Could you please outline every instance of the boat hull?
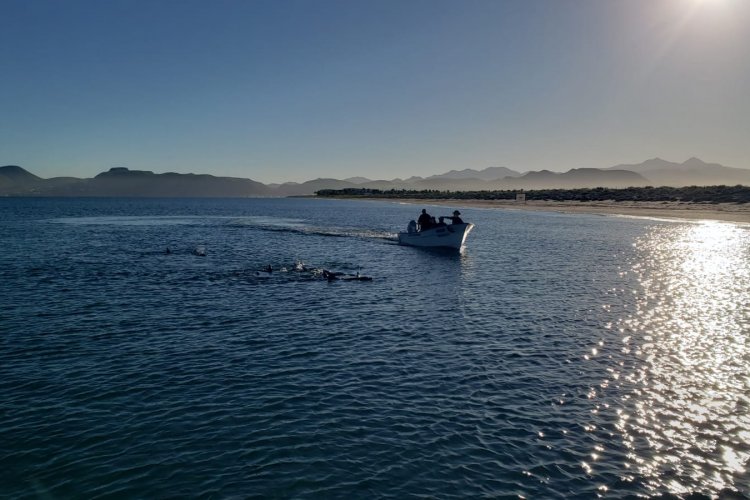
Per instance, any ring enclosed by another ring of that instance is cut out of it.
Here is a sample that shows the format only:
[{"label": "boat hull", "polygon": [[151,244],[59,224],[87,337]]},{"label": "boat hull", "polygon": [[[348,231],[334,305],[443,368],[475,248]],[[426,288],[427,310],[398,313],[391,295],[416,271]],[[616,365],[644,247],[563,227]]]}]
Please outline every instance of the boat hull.
[{"label": "boat hull", "polygon": [[466,238],[475,225],[467,222],[460,224],[454,224],[446,226],[433,228],[428,230],[416,232],[402,232],[398,233],[399,244],[410,246],[434,248],[447,248],[460,250],[464,244]]}]

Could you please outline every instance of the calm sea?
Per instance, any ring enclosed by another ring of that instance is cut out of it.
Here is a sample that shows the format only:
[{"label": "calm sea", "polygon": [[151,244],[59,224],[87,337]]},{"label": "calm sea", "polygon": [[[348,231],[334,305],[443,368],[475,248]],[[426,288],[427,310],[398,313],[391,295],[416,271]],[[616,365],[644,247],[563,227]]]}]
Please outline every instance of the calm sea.
[{"label": "calm sea", "polygon": [[[139,199],[5,199],[0,202],[0,496],[11,498],[128,497],[460,498],[479,497],[573,498],[749,493],[750,477],[750,227],[729,223],[675,221],[456,207],[476,226],[461,256],[397,246],[395,236],[423,207],[381,202],[292,199],[169,200]],[[293,271],[298,260],[310,268],[373,276],[373,281],[325,281],[313,271]],[[277,270],[268,277],[255,276],[267,264]],[[455,208],[426,206],[436,216]]]}]

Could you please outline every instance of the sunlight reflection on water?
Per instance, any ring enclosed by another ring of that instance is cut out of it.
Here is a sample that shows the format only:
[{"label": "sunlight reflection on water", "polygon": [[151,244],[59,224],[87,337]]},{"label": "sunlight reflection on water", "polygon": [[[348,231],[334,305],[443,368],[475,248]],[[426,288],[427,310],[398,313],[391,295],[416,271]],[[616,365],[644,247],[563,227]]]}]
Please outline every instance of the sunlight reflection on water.
[{"label": "sunlight reflection on water", "polygon": [[633,365],[623,365],[622,402],[617,427],[628,450],[626,467],[644,478],[647,485],[655,490],[666,485],[675,494],[747,487],[750,456],[750,376],[747,369],[750,359],[750,231],[731,224],[708,222],[688,225],[660,226],[635,244],[639,258],[633,269],[642,288],[638,294],[634,313],[622,320],[623,353],[634,358]]}]

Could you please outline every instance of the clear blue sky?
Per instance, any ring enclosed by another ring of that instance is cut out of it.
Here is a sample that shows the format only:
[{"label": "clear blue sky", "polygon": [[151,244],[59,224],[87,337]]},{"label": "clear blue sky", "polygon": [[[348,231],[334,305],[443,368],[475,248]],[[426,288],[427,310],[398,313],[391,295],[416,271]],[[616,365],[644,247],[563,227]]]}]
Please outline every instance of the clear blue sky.
[{"label": "clear blue sky", "polygon": [[439,173],[452,169],[504,166],[520,171],[546,169],[562,171],[578,167],[605,167],[659,156],[677,162],[693,156],[731,166],[750,168],[750,0],[348,0],[344,1],[160,0],[0,0],[0,165],[17,164],[42,177],[66,175],[89,177],[111,167],[238,176],[268,182],[354,176],[389,178]]}]

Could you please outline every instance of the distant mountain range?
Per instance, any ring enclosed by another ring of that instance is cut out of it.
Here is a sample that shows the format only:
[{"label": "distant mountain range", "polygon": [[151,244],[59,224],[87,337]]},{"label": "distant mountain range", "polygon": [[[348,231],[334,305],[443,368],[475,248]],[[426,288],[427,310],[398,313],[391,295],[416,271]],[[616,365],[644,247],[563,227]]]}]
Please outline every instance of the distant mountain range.
[{"label": "distant mountain range", "polygon": [[407,179],[373,180],[362,177],[353,177],[342,180],[320,178],[301,183],[265,184],[244,178],[220,177],[204,174],[155,173],[150,171],[132,170],[121,167],[113,168],[92,178],[59,177],[43,179],[18,166],[0,166],[0,196],[167,197],[262,197],[311,195],[322,189],[365,188],[387,190],[393,189],[457,191],[478,190],[490,190],[606,187],[613,188],[653,186],[727,185],[750,185],[750,169],[733,168],[692,158],[682,163],[670,162],[657,157],[638,164],[624,164],[602,169],[590,168],[573,169],[561,174],[545,170],[521,173],[504,167],[490,167],[483,170],[465,169],[427,177],[411,177]]}]

